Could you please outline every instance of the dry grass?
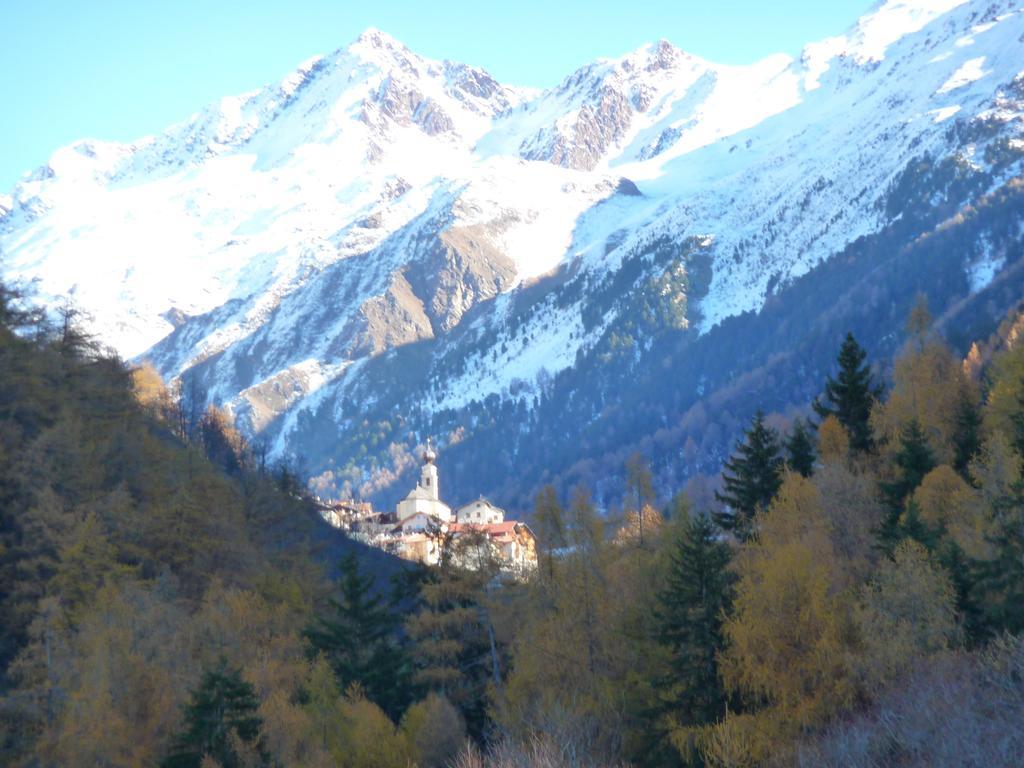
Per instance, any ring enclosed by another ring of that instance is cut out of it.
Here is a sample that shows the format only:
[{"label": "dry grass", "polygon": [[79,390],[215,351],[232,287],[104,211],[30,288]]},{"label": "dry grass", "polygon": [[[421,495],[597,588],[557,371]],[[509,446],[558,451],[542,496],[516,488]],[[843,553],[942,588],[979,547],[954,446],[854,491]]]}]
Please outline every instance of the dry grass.
[{"label": "dry grass", "polygon": [[485,754],[469,742],[450,767],[453,768],[627,768],[622,763],[600,762],[581,755],[569,745],[560,745],[552,738],[536,735],[525,742],[520,743],[505,741],[495,744]]},{"label": "dry grass", "polygon": [[781,758],[780,763],[808,768],[878,768],[893,766],[945,766],[997,768],[1022,765],[1024,758],[1024,638],[1006,638],[995,641],[990,648],[979,654],[955,653],[933,659],[881,697],[869,711],[834,727],[823,736],[798,745],[795,754]]}]

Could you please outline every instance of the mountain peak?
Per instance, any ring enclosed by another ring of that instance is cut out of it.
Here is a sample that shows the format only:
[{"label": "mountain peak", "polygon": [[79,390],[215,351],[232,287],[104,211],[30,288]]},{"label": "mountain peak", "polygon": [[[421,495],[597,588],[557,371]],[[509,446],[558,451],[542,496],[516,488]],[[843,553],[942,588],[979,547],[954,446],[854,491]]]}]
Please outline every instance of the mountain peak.
[{"label": "mountain peak", "polygon": [[347,51],[364,59],[373,60],[378,60],[383,56],[396,59],[421,58],[403,43],[380,29],[373,27],[365,29],[348,47]]},{"label": "mountain peak", "polygon": [[408,50],[405,45],[385,32],[375,27],[369,27],[360,34],[352,45],[367,45],[376,48],[386,48],[401,49]]},{"label": "mountain peak", "polygon": [[653,42],[647,43],[617,59],[607,60],[617,70],[624,73],[631,79],[637,76],[666,74],[670,75],[680,69],[703,68],[713,68],[712,64],[677,47],[669,40],[663,38]]},{"label": "mountain peak", "polygon": [[653,70],[670,69],[682,59],[690,58],[688,54],[674,45],[666,39],[662,38],[656,42],[645,47],[645,49],[648,60],[648,69]]}]

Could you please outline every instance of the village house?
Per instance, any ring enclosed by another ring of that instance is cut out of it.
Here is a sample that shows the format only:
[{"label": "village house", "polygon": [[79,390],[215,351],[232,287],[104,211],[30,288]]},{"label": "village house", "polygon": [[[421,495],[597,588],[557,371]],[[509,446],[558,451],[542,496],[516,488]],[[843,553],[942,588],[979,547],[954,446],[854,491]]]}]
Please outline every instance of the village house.
[{"label": "village house", "polygon": [[375,513],[370,502],[357,502],[348,500],[336,501],[325,501],[317,497],[316,501],[320,509],[322,517],[329,523],[335,527],[347,531],[358,525],[368,522],[380,517],[379,513]]}]

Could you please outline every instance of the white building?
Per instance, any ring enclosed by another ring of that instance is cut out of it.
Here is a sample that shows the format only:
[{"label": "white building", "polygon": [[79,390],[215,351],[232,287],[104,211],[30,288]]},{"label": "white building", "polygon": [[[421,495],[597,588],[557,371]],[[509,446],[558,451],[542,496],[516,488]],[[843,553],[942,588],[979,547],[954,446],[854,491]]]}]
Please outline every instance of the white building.
[{"label": "white building", "polygon": [[403,500],[398,503],[396,510],[398,526],[403,532],[428,530],[452,522],[452,513],[450,507],[439,499],[438,472],[435,464],[436,454],[429,439],[424,453],[420,479],[417,484]]},{"label": "white building", "polygon": [[482,497],[477,500],[463,506],[456,511],[455,518],[457,523],[467,525],[487,525],[504,523],[505,511],[491,504],[488,500]]}]

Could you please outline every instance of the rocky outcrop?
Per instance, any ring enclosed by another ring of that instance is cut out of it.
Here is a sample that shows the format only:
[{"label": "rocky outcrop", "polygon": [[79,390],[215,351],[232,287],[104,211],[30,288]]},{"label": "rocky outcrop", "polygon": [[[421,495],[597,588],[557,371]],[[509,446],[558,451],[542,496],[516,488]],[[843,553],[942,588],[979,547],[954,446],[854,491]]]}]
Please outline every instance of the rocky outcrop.
[{"label": "rocky outcrop", "polygon": [[352,338],[347,353],[352,358],[377,354],[392,348],[433,337],[433,328],[424,308],[423,302],[416,294],[402,270],[393,274],[388,290],[383,295],[369,299],[360,308],[359,317],[354,324],[363,326],[358,331],[354,328],[341,335]]},{"label": "rocky outcrop", "polygon": [[443,231],[421,259],[409,266],[408,276],[418,295],[424,297],[426,311],[438,333],[447,332],[457,325],[468,310],[481,301],[492,298],[510,287],[516,278],[516,265],[495,243],[495,236],[501,229],[501,222],[451,227]]},{"label": "rocky outcrop", "polygon": [[371,100],[364,103],[361,119],[379,131],[387,131],[391,124],[396,124],[402,126],[417,125],[428,135],[432,136],[451,131],[455,125],[440,105],[417,90],[389,77],[382,84]]},{"label": "rocky outcrop", "polygon": [[630,99],[620,91],[610,86],[600,88],[597,98],[591,103],[583,104],[568,129],[555,132],[550,141],[543,146],[525,151],[524,158],[534,160],[546,160],[560,166],[581,170],[592,170],[605,156],[609,149],[624,138],[631,124],[633,109]]}]

